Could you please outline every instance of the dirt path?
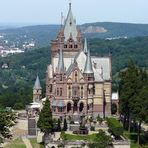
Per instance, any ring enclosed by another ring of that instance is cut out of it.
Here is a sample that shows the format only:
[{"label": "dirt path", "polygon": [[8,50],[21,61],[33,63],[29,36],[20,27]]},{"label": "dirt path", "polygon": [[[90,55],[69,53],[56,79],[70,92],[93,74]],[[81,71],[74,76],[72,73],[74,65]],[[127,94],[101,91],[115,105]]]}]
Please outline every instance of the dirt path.
[{"label": "dirt path", "polygon": [[22,137],[22,139],[24,143],[26,146],[26,148],[33,148],[29,140],[30,139],[25,138],[27,137]]}]

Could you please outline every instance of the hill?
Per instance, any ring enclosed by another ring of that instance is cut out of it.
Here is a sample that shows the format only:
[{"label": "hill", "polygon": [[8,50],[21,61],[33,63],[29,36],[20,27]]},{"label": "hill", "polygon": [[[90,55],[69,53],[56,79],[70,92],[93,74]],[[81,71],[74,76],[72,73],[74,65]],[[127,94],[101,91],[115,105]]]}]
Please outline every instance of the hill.
[{"label": "hill", "polygon": [[[83,36],[85,36],[88,38],[100,38],[105,39],[107,38],[111,40],[113,39],[126,38],[148,36],[148,25],[146,24],[137,24],[121,23],[101,22],[95,22],[97,23],[92,23],[84,24],[79,26],[82,31]],[[8,29],[4,29],[0,30],[0,35],[3,34],[7,40],[16,44],[20,43],[18,44],[22,45],[25,42],[34,40],[36,44],[36,48],[45,47],[45,46],[49,46],[51,40],[56,38],[57,33],[60,27],[60,25],[38,25],[36,26],[30,26],[18,28]]]},{"label": "hill", "polygon": [[[50,47],[44,47],[46,48],[42,48],[26,52],[27,53],[15,55],[4,58],[0,58],[0,66],[4,63],[8,63],[9,65],[9,69],[0,69],[0,104],[4,106],[14,106],[16,102],[17,103],[23,102],[21,103],[24,105],[32,100],[32,89],[37,73],[39,74],[43,88],[43,89],[45,93],[45,81],[46,69],[47,65],[50,61]],[[117,72],[118,72],[126,67],[129,60],[129,59],[133,59],[134,62],[141,67],[143,67],[148,68],[148,37],[136,37],[138,38],[122,39],[114,40],[94,39],[90,39],[88,40],[89,44],[89,48],[91,49],[91,54],[97,56],[108,56],[110,51],[112,54],[112,64],[113,76],[115,76]],[[113,83],[117,83],[115,79],[113,79]]]}]

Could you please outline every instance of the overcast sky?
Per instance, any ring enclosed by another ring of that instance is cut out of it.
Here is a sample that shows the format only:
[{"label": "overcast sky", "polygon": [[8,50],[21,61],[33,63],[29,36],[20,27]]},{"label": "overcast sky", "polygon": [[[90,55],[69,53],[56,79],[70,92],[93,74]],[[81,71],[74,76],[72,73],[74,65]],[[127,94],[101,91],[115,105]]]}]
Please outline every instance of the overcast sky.
[{"label": "overcast sky", "polygon": [[[91,22],[105,22],[103,21],[112,22],[120,22],[141,23],[147,23],[148,25],[148,0],[72,0],[72,7],[73,13],[76,18],[77,24],[81,24]],[[59,24],[60,22],[60,15],[62,11],[65,16],[67,15],[68,7],[69,0],[0,0],[0,24],[3,23],[9,23],[14,24],[12,23],[31,24]]]}]

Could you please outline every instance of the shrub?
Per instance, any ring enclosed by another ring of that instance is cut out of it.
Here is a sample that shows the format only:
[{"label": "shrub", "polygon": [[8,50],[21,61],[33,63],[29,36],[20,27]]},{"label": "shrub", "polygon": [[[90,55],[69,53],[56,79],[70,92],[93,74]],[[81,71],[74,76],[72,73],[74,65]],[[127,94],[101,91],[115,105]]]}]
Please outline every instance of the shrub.
[{"label": "shrub", "polygon": [[123,135],[123,128],[119,121],[118,121],[114,118],[107,118],[107,123],[109,127],[109,131],[116,137],[118,137],[122,135]]},{"label": "shrub", "polygon": [[95,127],[93,126],[91,126],[90,130],[93,131],[95,131]]}]

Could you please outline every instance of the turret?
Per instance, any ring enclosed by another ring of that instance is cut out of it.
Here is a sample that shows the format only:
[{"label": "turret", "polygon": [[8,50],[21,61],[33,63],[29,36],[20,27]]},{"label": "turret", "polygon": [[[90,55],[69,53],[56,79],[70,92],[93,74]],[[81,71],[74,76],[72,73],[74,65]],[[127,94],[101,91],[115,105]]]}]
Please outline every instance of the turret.
[{"label": "turret", "polygon": [[90,55],[90,51],[88,49],[87,56],[85,64],[84,72],[83,72],[85,77],[86,77],[88,81],[93,81],[94,79],[94,74],[92,66],[92,63]]},{"label": "turret", "polygon": [[64,63],[63,52],[61,48],[59,51],[59,55],[58,64],[56,70],[56,76],[58,80],[59,78],[59,81],[63,81],[64,76],[65,74],[65,70]]},{"label": "turret", "polygon": [[40,81],[38,75],[37,75],[35,83],[33,89],[33,101],[35,102],[39,102],[42,97],[42,88],[40,84]]}]

